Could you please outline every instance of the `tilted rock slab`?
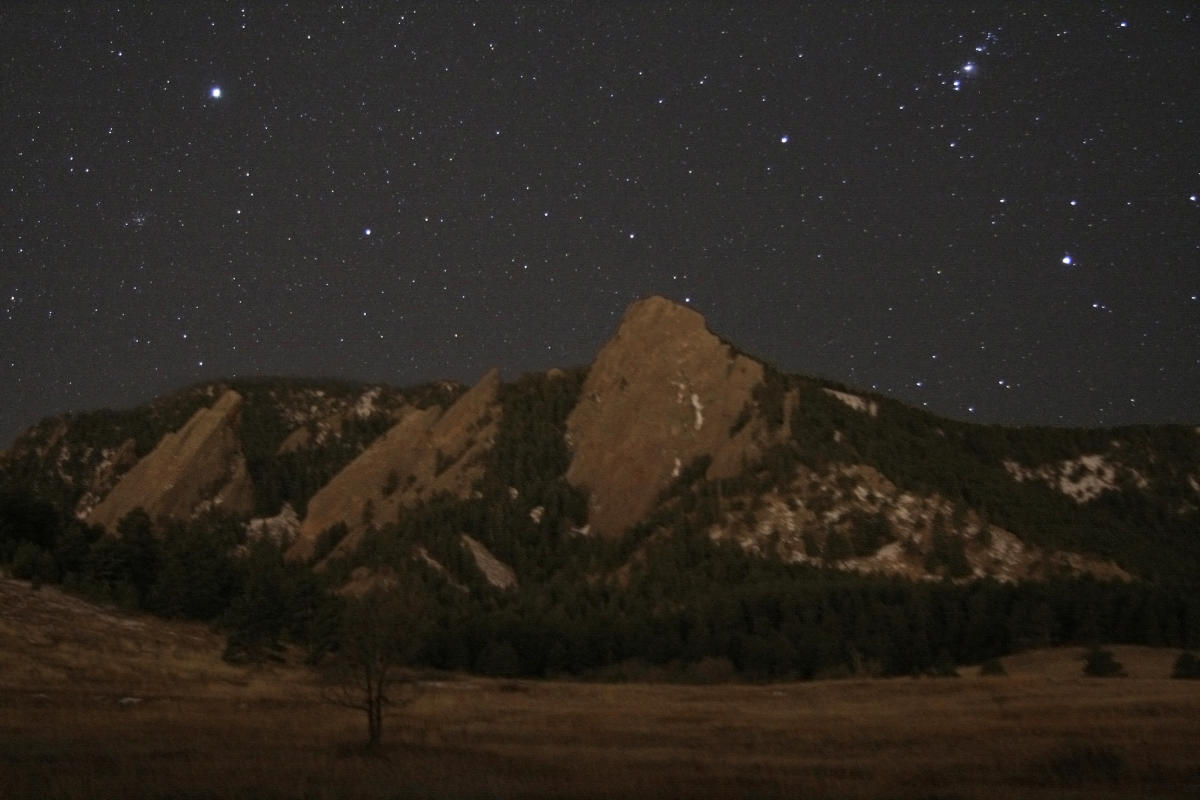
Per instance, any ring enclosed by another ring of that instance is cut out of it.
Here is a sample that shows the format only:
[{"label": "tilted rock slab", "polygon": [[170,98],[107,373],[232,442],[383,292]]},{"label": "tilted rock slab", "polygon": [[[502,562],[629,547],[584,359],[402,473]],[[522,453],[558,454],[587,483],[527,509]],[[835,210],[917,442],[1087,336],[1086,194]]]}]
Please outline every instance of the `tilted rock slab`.
[{"label": "tilted rock slab", "polygon": [[480,541],[466,534],[462,534],[460,538],[462,544],[471,554],[477,567],[491,586],[502,590],[506,590],[519,588],[519,582],[515,572],[511,567],[499,559]]},{"label": "tilted rock slab", "polygon": [[757,456],[753,429],[731,434],[732,426],[752,398],[753,389],[764,380],[762,364],[736,352],[707,330],[703,317],[691,309],[660,297],[649,297],[630,306],[615,337],[602,349],[588,374],[578,403],[567,419],[568,442],[573,452],[566,479],[589,492],[589,526],[599,535],[617,536],[650,513],[659,495],[686,466],[699,456],[712,456],[707,478],[731,477],[741,470],[744,460]]},{"label": "tilted rock slab", "polygon": [[501,411],[497,401],[500,384],[499,371],[491,370],[480,382],[445,410],[438,406],[407,411],[401,420],[351,462],[311,498],[297,539],[288,552],[289,559],[310,559],[320,534],[335,524],[344,523],[349,531],[335,553],[354,549],[370,525],[394,522],[401,511],[440,492],[466,498],[475,480],[483,476],[482,456],[493,445]]},{"label": "tilted rock slab", "polygon": [[224,393],[211,408],[199,410],[177,431],[167,434],[154,449],[126,472],[108,495],[88,514],[87,522],[103,526],[109,533],[115,533],[118,521],[135,508],[142,507],[156,524],[172,520],[190,520],[200,508],[220,508],[234,514],[249,514],[253,509],[253,487],[236,433],[242,398],[236,391],[229,390]]}]

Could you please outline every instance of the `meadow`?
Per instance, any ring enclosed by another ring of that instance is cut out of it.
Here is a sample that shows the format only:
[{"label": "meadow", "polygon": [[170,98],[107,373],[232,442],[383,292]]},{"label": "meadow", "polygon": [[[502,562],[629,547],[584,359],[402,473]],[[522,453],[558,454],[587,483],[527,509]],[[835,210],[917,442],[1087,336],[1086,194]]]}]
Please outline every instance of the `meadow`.
[{"label": "meadow", "polygon": [[298,663],[239,668],[220,661],[222,638],[202,625],[181,624],[99,608],[47,587],[34,592],[24,583],[0,579],[0,795],[11,798],[147,797],[152,798],[563,798],[689,797],[702,798],[1151,798],[1200,797],[1200,682],[1168,679],[1177,651],[1118,646],[1111,648],[1129,676],[1099,680],[1082,676],[1082,647],[1033,651],[1001,659],[1008,675],[982,678],[975,667],[960,668],[960,677],[688,686],[662,684],[505,681],[458,675],[420,675],[408,704],[389,711],[380,752],[363,751],[364,715],[324,703],[313,675]]}]

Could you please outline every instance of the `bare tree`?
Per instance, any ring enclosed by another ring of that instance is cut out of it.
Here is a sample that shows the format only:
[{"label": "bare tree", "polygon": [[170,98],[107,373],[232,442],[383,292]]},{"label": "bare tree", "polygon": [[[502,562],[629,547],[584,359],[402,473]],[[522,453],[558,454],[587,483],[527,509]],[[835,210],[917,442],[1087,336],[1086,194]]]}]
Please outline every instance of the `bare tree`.
[{"label": "bare tree", "polygon": [[419,593],[409,588],[394,586],[384,589],[377,588],[359,597],[347,598],[342,610],[336,651],[326,664],[324,671],[324,698],[335,705],[364,711],[367,718],[368,735],[367,748],[377,748],[381,745],[385,707],[411,703],[417,697],[412,680],[403,680],[402,666],[410,661],[420,644],[424,626]]}]

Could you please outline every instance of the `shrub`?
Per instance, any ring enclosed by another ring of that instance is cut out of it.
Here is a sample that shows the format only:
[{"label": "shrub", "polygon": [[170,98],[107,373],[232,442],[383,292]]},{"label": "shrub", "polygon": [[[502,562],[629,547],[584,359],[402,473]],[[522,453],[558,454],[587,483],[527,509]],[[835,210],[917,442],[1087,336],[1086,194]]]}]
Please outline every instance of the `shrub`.
[{"label": "shrub", "polygon": [[44,581],[53,582],[58,580],[57,568],[51,553],[29,541],[23,541],[18,546],[14,554],[11,566],[11,573],[13,577],[37,582],[39,586]]},{"label": "shrub", "polygon": [[704,657],[693,664],[689,665],[686,671],[686,678],[692,682],[702,684],[713,684],[728,683],[734,681],[737,676],[736,669],[729,659],[724,657]]},{"label": "shrub", "polygon": [[1126,675],[1124,668],[1115,658],[1111,651],[1096,647],[1090,650],[1085,657],[1085,662],[1083,670],[1085,674],[1091,677],[1122,677]]},{"label": "shrub", "polygon": [[11,565],[11,574],[18,579],[29,579],[37,575],[37,562],[42,550],[37,545],[29,541],[22,541],[17,547],[13,555]]},{"label": "shrub", "polygon": [[1200,657],[1189,651],[1183,651],[1176,660],[1171,677],[1177,679],[1200,679]]},{"label": "shrub", "polygon": [[998,658],[993,657],[981,662],[979,675],[984,676],[1006,676],[1007,672],[1002,663]]},{"label": "shrub", "polygon": [[1050,755],[1041,767],[1039,779],[1048,779],[1049,784],[1078,785],[1097,782],[1108,783],[1118,782],[1128,769],[1128,762],[1121,751],[1110,746],[1098,743],[1076,742],[1061,748]]},{"label": "shrub", "polygon": [[490,641],[484,648],[477,658],[475,667],[477,671],[483,674],[500,677],[514,677],[521,674],[522,668],[518,654],[512,644],[506,640]]},{"label": "shrub", "polygon": [[949,651],[942,649],[935,658],[933,663],[927,671],[927,674],[932,677],[958,677],[957,667]]}]

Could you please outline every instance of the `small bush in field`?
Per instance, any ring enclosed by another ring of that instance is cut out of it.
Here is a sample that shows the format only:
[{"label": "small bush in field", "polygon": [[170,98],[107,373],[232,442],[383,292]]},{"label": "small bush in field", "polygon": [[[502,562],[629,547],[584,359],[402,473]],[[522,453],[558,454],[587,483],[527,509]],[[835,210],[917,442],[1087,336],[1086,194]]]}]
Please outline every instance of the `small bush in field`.
[{"label": "small bush in field", "polygon": [[1128,770],[1128,761],[1121,751],[1106,744],[1079,742],[1068,745],[1051,754],[1041,766],[1045,774],[1041,777],[1048,778],[1050,783],[1069,785],[1077,785],[1091,783],[1117,783]]},{"label": "small bush in field", "polygon": [[1189,651],[1183,651],[1177,659],[1175,663],[1171,677],[1178,679],[1200,679],[1200,657]]},{"label": "small bush in field", "polygon": [[1007,672],[1002,663],[998,658],[993,657],[988,659],[981,663],[980,668],[980,676],[1006,676]]},{"label": "small bush in field", "polygon": [[958,677],[957,667],[950,653],[943,649],[937,656],[931,666],[927,671],[927,674],[933,677]]},{"label": "small bush in field", "polygon": [[1085,657],[1084,674],[1093,677],[1122,677],[1126,674],[1124,668],[1115,658],[1111,651],[1096,647],[1091,649]]}]

